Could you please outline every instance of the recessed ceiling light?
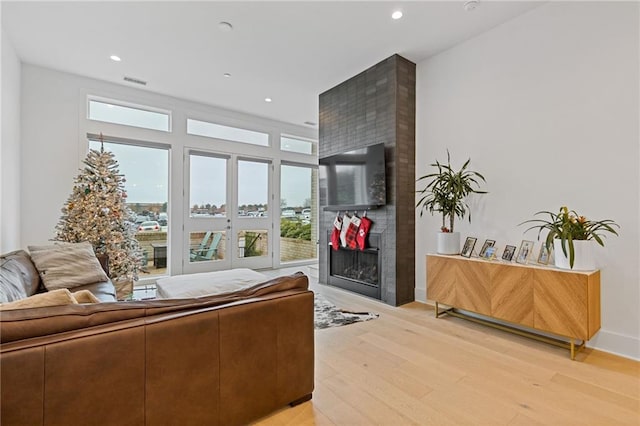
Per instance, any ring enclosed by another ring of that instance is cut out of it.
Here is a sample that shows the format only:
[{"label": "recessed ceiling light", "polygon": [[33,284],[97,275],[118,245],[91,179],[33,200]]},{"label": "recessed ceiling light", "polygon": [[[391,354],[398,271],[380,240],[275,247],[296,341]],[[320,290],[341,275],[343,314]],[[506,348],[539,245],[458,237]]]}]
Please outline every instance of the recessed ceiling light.
[{"label": "recessed ceiling light", "polygon": [[317,123],[310,121],[305,121],[304,124],[311,126],[316,126],[317,124]]},{"label": "recessed ceiling light", "polygon": [[228,32],[233,30],[233,26],[229,22],[221,21],[218,25],[219,30],[223,32]]},{"label": "recessed ceiling light", "polygon": [[119,56],[115,55],[111,55],[110,58],[110,59],[114,61],[119,62],[121,61],[121,58]]},{"label": "recessed ceiling light", "polygon": [[272,98],[267,97],[267,98],[264,99],[264,101],[268,103],[272,102]]},{"label": "recessed ceiling light", "polygon": [[478,6],[479,2],[478,0],[469,0],[464,3],[464,8],[467,12],[475,10]]},{"label": "recessed ceiling light", "polygon": [[391,16],[394,20],[398,20],[398,19],[402,18],[403,14],[402,12],[403,11],[397,10],[393,12]]},{"label": "recessed ceiling light", "polygon": [[231,76],[231,74],[229,73],[225,73],[222,75],[226,78],[230,78]]}]

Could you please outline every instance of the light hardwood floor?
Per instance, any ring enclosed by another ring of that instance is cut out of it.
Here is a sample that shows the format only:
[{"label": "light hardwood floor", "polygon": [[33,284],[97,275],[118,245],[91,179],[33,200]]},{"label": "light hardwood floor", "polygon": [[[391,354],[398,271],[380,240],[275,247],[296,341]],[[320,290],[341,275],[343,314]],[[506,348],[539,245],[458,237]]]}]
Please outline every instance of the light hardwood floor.
[{"label": "light hardwood floor", "polygon": [[595,350],[586,349],[578,354],[575,361],[571,361],[566,350],[452,317],[435,318],[432,307],[416,302],[396,308],[331,287],[312,282],[312,288],[341,308],[380,313],[380,318],[371,321],[316,331],[316,355],[315,388],[312,400],[296,407],[283,409],[255,423],[262,426],[281,425],[461,425],[640,425],[640,363]]}]

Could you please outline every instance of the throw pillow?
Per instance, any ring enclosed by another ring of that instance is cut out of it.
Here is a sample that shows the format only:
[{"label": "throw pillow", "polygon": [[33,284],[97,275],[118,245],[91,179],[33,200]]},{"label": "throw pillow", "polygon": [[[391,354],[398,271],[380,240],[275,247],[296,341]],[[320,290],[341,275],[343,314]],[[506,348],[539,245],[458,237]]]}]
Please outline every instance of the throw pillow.
[{"label": "throw pillow", "polygon": [[49,246],[29,246],[31,257],[40,275],[45,286],[49,291],[62,288],[72,288],[88,284],[107,281],[109,280],[94,253],[92,245],[88,242],[81,243],[57,244]]},{"label": "throw pillow", "polygon": [[68,289],[59,289],[50,292],[42,293],[31,296],[24,299],[18,300],[8,303],[0,304],[0,310],[9,310],[33,308],[44,307],[57,306],[73,304],[78,304]]}]

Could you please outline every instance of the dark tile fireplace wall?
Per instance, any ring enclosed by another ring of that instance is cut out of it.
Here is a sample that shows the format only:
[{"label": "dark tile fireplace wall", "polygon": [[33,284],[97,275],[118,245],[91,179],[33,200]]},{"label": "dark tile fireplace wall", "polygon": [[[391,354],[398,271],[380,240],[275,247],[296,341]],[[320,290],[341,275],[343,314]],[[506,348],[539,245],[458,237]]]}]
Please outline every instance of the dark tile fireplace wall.
[{"label": "dark tile fireplace wall", "polygon": [[[319,158],[379,143],[385,143],[387,198],[387,206],[368,211],[367,216],[374,221],[370,232],[380,233],[381,278],[380,299],[388,304],[396,306],[414,301],[415,276],[415,64],[398,55],[393,55],[352,78],[321,94],[319,100]],[[329,243],[326,231],[331,230],[336,213],[322,210],[326,203],[321,197],[320,206],[319,282],[328,284]]]}]

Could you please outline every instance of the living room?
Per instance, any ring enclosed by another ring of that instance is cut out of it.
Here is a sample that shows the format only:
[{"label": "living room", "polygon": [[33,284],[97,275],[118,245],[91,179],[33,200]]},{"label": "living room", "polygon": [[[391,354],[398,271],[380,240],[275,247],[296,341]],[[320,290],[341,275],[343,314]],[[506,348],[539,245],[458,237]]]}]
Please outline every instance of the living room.
[{"label": "living room", "polygon": [[[613,370],[623,361],[594,353],[609,353],[635,360],[640,359],[640,309],[639,232],[640,186],[638,48],[638,4],[634,2],[545,2],[428,57],[416,61],[416,176],[424,175],[435,160],[445,161],[448,149],[453,163],[459,166],[467,159],[486,176],[488,194],[474,201],[472,222],[458,221],[460,234],[517,246],[522,239],[537,240],[518,225],[541,210],[557,211],[563,205],[594,218],[612,218],[620,225],[619,238],[608,238],[597,252],[602,284],[602,329],[587,345],[599,371],[579,379],[593,382],[603,368]],[[0,253],[49,240],[87,149],[87,134],[101,134],[148,141],[170,145],[177,154],[169,167],[179,171],[169,199],[181,200],[184,140],[174,134],[185,133],[184,124],[190,113],[197,112],[200,117],[225,117],[228,123],[250,123],[254,126],[317,141],[318,128],[266,118],[123,85],[23,62],[6,32],[3,12],[2,55],[2,189]],[[173,111],[174,135],[87,120],[84,108],[88,94]],[[440,226],[439,217],[421,216],[416,212],[415,251],[415,296],[418,301],[427,302],[425,256],[436,251],[435,234]],[[316,346],[329,345],[372,332],[348,326],[329,336],[317,334]],[[432,311],[413,308],[385,326],[402,327],[433,316]],[[402,49],[381,53],[334,81],[340,83],[393,54],[403,55]],[[336,293],[346,303],[393,316],[392,308]],[[169,267],[181,272],[184,245],[170,246]],[[168,215],[176,229],[181,228],[184,203],[174,202]],[[541,357],[554,368],[568,360],[557,350]],[[445,330],[482,341],[475,328],[449,328]],[[363,347],[380,346],[373,334],[364,337]],[[188,142],[191,148],[208,149],[207,141]],[[520,348],[541,345],[514,340],[508,342]],[[316,381],[331,375],[326,367],[317,371]],[[332,86],[322,87],[309,103],[317,103],[317,95]],[[404,19],[410,18],[411,5],[407,2]],[[473,14],[492,4],[481,2]],[[607,409],[607,398],[616,398],[612,392],[601,400]],[[628,393],[625,399],[638,416]],[[370,402],[370,393],[357,393]],[[317,121],[317,116],[294,121]],[[239,156],[255,153],[250,147]],[[598,400],[596,391],[586,399]],[[498,347],[512,348],[501,340]],[[462,14],[464,2],[456,2]],[[487,338],[497,342],[498,333]]]}]

